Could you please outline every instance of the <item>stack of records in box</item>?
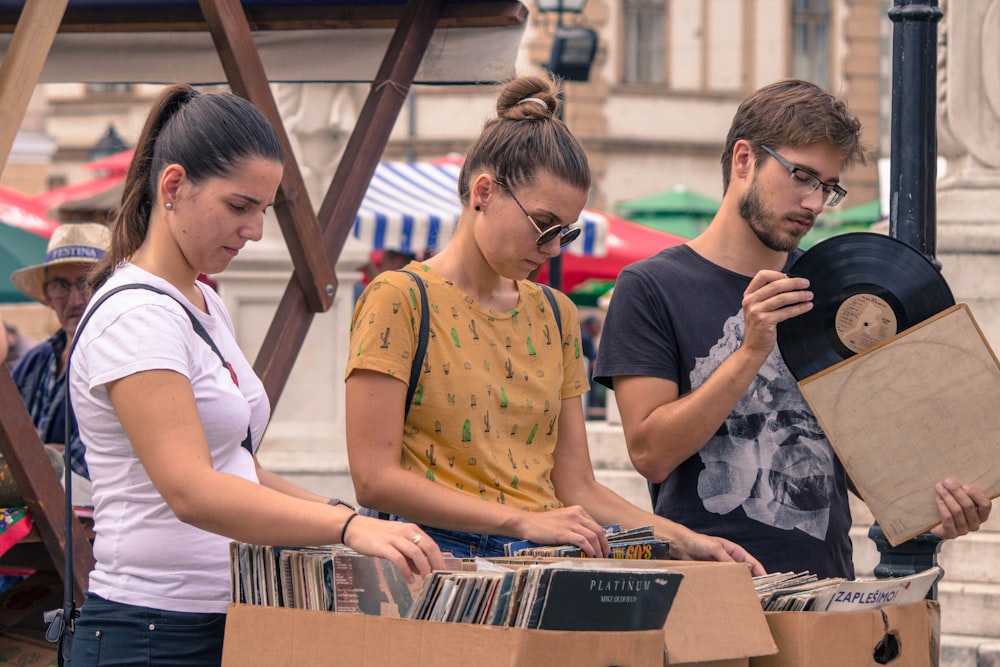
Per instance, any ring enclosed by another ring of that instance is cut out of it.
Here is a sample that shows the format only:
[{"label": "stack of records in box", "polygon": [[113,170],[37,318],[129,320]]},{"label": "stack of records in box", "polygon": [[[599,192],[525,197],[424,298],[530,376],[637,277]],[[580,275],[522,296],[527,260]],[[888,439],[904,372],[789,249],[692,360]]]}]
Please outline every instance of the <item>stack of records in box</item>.
[{"label": "stack of records in box", "polygon": [[[670,559],[669,542],[655,538],[652,526],[644,526],[632,529],[623,530],[617,525],[605,526],[607,540],[611,549],[610,558],[647,560],[652,559]],[[585,557],[588,555],[581,548],[571,545],[540,545],[524,540],[505,544],[505,555],[523,557]]]},{"label": "stack of records in box", "polygon": [[669,570],[652,568],[633,568],[618,564],[592,565],[585,561],[575,560],[543,564],[530,564],[515,570],[479,561],[480,570],[459,572],[436,571],[425,577],[420,592],[416,595],[408,617],[415,619],[557,630],[622,631],[657,629],[662,627],[684,575]]}]

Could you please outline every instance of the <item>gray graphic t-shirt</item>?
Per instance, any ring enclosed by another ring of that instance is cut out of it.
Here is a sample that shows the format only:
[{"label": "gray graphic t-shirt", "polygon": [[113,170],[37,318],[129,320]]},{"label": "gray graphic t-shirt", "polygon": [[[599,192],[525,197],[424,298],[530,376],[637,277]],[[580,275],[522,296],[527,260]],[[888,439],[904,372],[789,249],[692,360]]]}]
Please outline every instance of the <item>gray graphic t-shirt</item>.
[{"label": "gray graphic t-shirt", "polygon": [[[853,576],[850,523],[845,474],[776,348],[740,401],[707,444],[660,483],[650,485],[655,512],[698,531],[726,537],[747,548],[770,571],[809,570],[823,576]],[[627,268],[618,279],[602,335],[595,380],[609,386],[614,376],[638,375],[658,377],[677,382],[681,396],[699,387],[742,342],[745,328],[740,301],[750,279],[709,263],[685,245],[671,248]]]}]

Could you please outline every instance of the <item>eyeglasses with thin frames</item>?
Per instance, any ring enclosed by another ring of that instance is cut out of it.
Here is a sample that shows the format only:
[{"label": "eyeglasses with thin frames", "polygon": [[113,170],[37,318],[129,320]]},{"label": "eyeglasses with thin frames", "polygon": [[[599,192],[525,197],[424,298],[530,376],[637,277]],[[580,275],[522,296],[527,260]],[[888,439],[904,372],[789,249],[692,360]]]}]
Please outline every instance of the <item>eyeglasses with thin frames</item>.
[{"label": "eyeglasses with thin frames", "polygon": [[91,291],[91,286],[87,276],[81,276],[72,283],[62,278],[54,278],[46,283],[44,289],[47,296],[51,299],[60,299],[67,298],[74,288],[83,298],[89,298]]},{"label": "eyeglasses with thin frames", "polygon": [[821,187],[825,197],[825,205],[832,207],[840,203],[848,192],[838,185],[821,181],[817,176],[793,164],[766,145],[760,147],[779,162],[784,168],[788,170],[795,185],[803,195],[809,195]]},{"label": "eyeglasses with thin frames", "polygon": [[581,232],[581,228],[572,226],[563,227],[559,225],[554,225],[543,230],[522,205],[508,186],[500,181],[496,181],[498,186],[506,190],[534,227],[539,234],[536,240],[536,247],[542,247],[554,239],[559,238],[560,247],[565,247],[577,238]]}]

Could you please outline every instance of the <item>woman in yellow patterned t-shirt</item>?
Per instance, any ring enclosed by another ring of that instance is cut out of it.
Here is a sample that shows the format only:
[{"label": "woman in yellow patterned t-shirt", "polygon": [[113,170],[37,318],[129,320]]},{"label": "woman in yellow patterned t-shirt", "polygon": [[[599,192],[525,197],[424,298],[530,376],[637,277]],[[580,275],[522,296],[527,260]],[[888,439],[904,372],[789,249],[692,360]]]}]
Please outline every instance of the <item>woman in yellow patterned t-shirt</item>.
[{"label": "woman in yellow patterned t-shirt", "polygon": [[[619,524],[624,528],[653,524],[658,537],[671,541],[672,553],[681,558],[750,562],[759,574],[761,565],[740,547],[721,538],[704,536],[636,507],[596,481],[589,456],[581,397],[588,386],[575,305],[564,295],[554,292],[559,317],[541,288],[527,278],[580,233],[575,224],[587,200],[592,178],[582,146],[555,115],[560,92],[553,82],[534,76],[509,81],[500,94],[497,110],[467,154],[458,182],[463,210],[455,235],[436,257],[406,266],[409,272],[380,273],[359,299],[353,320],[346,389],[348,454],[357,497],[365,506],[420,525],[442,548],[460,556],[502,556],[504,542],[525,539],[542,544],[573,544],[594,557],[610,553],[602,525]],[[422,318],[428,322],[430,334],[411,403],[406,406],[409,380]],[[417,279],[425,289],[429,308],[423,312]]]}]

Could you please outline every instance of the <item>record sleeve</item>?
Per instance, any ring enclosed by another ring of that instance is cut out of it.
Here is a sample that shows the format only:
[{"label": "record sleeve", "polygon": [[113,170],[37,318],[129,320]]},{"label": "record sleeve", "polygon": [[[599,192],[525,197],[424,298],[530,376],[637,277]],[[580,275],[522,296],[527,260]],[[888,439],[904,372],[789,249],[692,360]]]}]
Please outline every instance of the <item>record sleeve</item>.
[{"label": "record sleeve", "polygon": [[809,278],[814,307],[808,312],[780,323],[777,328],[777,345],[782,356],[797,381],[812,376],[901,332],[954,305],[955,301],[950,289],[937,267],[922,253],[905,242],[885,235],[868,232],[851,232],[832,237],[819,243],[801,255],[790,268],[788,275]]},{"label": "record sleeve", "polygon": [[991,498],[1000,497],[1000,466],[995,465],[1000,436],[1000,364],[966,304],[957,304],[874,347],[841,362],[797,384],[858,493],[894,547],[942,522],[934,485],[946,478],[977,487]]}]

